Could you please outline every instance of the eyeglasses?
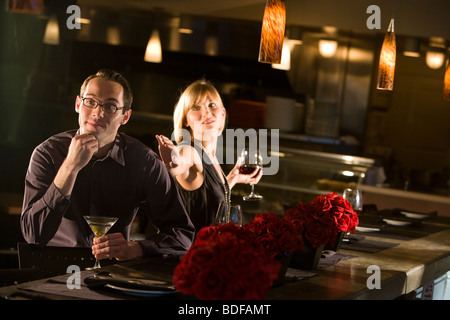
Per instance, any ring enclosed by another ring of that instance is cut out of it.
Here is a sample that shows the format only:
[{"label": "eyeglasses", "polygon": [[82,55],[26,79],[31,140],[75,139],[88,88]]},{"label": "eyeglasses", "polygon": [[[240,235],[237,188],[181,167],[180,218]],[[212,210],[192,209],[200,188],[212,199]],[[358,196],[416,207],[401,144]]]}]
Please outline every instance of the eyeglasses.
[{"label": "eyeglasses", "polygon": [[91,109],[95,109],[98,106],[100,106],[105,113],[114,114],[119,110],[124,109],[124,107],[120,108],[113,104],[101,104],[95,100],[91,98],[82,98],[82,104],[86,107]]}]

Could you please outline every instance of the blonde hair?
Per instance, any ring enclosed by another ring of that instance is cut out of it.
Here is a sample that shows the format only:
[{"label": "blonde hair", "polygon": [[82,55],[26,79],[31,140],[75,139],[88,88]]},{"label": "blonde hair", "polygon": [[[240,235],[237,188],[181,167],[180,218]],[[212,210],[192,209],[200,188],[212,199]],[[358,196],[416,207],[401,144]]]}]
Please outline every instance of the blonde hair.
[{"label": "blonde hair", "polygon": [[[175,107],[173,117],[174,131],[173,135],[176,142],[179,143],[183,140],[183,130],[186,130],[186,117],[189,110],[208,96],[217,101],[223,109],[224,108],[222,100],[216,88],[210,82],[203,79],[200,79],[187,86],[180,96],[178,101]],[[223,123],[219,131],[220,134],[225,126],[225,117]],[[189,128],[190,135],[193,136],[191,128]]]}]

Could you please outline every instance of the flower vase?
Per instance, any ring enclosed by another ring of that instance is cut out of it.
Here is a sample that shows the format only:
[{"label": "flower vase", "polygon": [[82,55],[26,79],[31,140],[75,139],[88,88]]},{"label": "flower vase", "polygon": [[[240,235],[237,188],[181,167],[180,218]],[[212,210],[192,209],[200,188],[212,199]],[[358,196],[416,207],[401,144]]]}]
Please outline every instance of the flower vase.
[{"label": "flower vase", "polygon": [[305,241],[304,248],[303,252],[298,251],[293,253],[291,259],[289,267],[306,270],[315,269],[317,266],[321,257],[322,252],[324,248],[324,245],[322,245],[317,248],[313,247],[309,242]]},{"label": "flower vase", "polygon": [[336,239],[334,245],[332,245],[329,243],[326,244],[324,248],[324,250],[330,250],[336,252],[338,251],[341,245],[343,239],[346,233],[346,232],[339,231],[337,234]]},{"label": "flower vase", "polygon": [[273,284],[273,286],[278,286],[282,284],[284,280],[288,267],[289,267],[292,256],[291,254],[285,254],[280,257],[275,258],[280,262],[280,269],[278,274],[278,278]]}]

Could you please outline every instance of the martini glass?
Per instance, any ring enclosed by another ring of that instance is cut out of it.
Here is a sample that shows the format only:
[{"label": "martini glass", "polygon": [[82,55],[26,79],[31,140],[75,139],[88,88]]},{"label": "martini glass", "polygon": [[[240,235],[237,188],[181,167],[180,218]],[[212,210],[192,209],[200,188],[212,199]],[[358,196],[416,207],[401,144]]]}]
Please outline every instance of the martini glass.
[{"label": "martini glass", "polygon": [[[97,216],[83,216],[93,232],[96,238],[104,236],[117,221],[118,219],[117,217]],[[96,259],[95,264],[92,268],[86,268],[86,270],[90,270],[94,269],[101,268],[99,259]]]}]

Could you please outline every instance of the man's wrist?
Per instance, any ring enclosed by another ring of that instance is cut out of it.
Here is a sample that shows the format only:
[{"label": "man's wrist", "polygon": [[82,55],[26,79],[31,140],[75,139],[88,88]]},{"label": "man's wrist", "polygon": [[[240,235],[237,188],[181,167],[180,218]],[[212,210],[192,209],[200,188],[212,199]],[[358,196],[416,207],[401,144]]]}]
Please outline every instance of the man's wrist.
[{"label": "man's wrist", "polygon": [[130,260],[139,259],[143,257],[143,250],[139,242],[135,241],[130,241],[128,242],[129,252],[129,258]]}]

